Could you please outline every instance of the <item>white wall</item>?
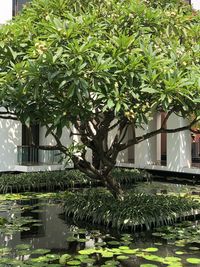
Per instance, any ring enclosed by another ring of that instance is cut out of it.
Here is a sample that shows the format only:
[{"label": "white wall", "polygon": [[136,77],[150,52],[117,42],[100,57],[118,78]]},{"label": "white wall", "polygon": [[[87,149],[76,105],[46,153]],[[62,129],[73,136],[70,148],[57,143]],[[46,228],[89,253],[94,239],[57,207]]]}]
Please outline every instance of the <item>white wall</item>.
[{"label": "white wall", "polygon": [[[168,170],[173,171],[179,171],[183,168],[181,167],[188,168],[191,166],[191,136],[190,131],[180,131],[182,132],[172,133],[167,135],[167,164]],[[170,115],[172,116],[168,119],[167,128],[169,129],[173,129],[179,127],[183,127],[189,124],[188,123],[185,119],[184,119],[175,115]]]},{"label": "white wall", "polygon": [[200,0],[192,0],[191,2],[194,9],[199,10],[200,10]]},{"label": "white wall", "polygon": [[12,0],[0,0],[0,24],[3,24],[12,19]]},{"label": "white wall", "polygon": [[[56,145],[56,142],[53,136],[50,133],[49,135],[45,137],[46,133],[46,127],[40,127],[40,137],[39,135],[40,145],[43,146],[48,146],[46,145],[52,146]],[[61,138],[61,142],[64,144],[62,145],[70,144],[71,142],[70,134],[69,130],[65,127],[63,130],[63,132]]]},{"label": "white wall", "polygon": [[17,163],[17,146],[22,144],[21,143],[21,138],[22,134],[21,129],[21,125],[19,122],[10,120],[6,120],[0,119],[0,172],[9,171],[13,171],[15,170],[15,166]]}]

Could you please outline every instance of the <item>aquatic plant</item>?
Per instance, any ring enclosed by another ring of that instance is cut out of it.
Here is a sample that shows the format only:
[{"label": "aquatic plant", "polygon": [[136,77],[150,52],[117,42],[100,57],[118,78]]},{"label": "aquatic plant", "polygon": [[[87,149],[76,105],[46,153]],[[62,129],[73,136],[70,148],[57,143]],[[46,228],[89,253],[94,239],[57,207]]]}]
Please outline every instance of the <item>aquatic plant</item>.
[{"label": "aquatic plant", "polygon": [[[198,224],[195,225],[194,223],[187,221],[188,222],[184,222],[176,224],[172,226],[166,226],[155,229],[157,230],[151,234],[154,236],[156,236],[165,240],[171,244],[173,244],[178,247],[183,247],[187,245],[190,250],[200,250],[200,225]],[[180,254],[180,255],[185,253],[177,253],[177,255]],[[183,251],[178,251],[181,252]]]},{"label": "aquatic plant", "polygon": [[[199,242],[199,226],[194,223],[185,222],[168,227],[161,227],[154,233],[150,243],[146,237],[142,244],[137,242],[137,238],[139,234],[106,232],[95,229],[78,227],[74,224],[70,231],[67,230],[66,241],[66,250],[61,253],[57,251],[52,251],[47,247],[34,247],[31,241],[28,245],[27,240],[23,243],[16,243],[16,246],[8,247],[0,246],[0,266],[9,267],[45,267],[49,266],[54,267],[74,266],[81,267],[97,266],[102,267],[116,267],[127,266],[154,267],[158,266],[179,267],[188,266],[188,264],[199,266],[200,259],[199,256],[199,243],[187,243],[185,247],[178,247],[183,245],[183,237],[194,238]],[[13,214],[12,218],[8,216],[9,220],[6,227],[0,227],[1,233],[14,236],[15,233],[26,231],[33,226],[41,226],[49,221],[41,221],[30,216],[34,212],[40,212],[46,209],[48,205],[54,205],[57,210],[57,194],[53,193],[44,194],[34,193],[29,197],[31,201],[1,201],[1,211]],[[40,196],[41,202],[32,201],[31,199],[36,196]],[[44,201],[44,197],[51,197],[55,196],[56,200]],[[28,216],[21,216],[21,211],[31,211]],[[100,193],[105,196],[110,194],[100,189]],[[62,229],[58,229],[58,235],[63,233]],[[168,239],[168,235],[173,235],[173,238]],[[163,253],[163,245],[166,249],[165,253]],[[170,242],[166,246],[166,240]],[[147,236],[146,233],[142,237]],[[26,196],[28,200],[28,194]],[[53,240],[51,239],[51,245]],[[73,252],[71,249],[73,246]]]},{"label": "aquatic plant", "polygon": [[83,192],[66,193],[64,209],[66,216],[71,216],[76,220],[90,221],[94,224],[102,224],[118,228],[130,228],[134,230],[139,227],[149,229],[152,227],[157,227],[163,225],[174,223],[177,219],[185,219],[186,216],[193,214],[194,209],[199,209],[200,207],[199,203],[189,198],[185,198],[178,196],[155,195],[137,194],[131,192],[126,194],[123,201],[115,200],[109,192],[103,189],[90,189]]}]

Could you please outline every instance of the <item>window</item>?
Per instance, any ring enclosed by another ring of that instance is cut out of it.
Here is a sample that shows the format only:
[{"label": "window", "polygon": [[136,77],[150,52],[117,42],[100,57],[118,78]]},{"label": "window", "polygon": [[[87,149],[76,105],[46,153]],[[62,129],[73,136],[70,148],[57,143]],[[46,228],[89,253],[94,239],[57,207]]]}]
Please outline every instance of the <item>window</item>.
[{"label": "window", "polygon": [[25,4],[31,1],[29,0],[13,0],[13,16],[17,15],[22,9]]}]

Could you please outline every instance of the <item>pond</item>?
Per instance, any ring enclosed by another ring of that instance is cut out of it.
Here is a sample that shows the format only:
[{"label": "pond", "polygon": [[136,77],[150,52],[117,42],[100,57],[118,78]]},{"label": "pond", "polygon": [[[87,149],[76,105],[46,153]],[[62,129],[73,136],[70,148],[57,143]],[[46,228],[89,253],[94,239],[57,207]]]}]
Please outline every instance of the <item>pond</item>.
[{"label": "pond", "polygon": [[89,225],[81,225],[63,217],[62,210],[62,199],[43,197],[43,194],[32,195],[20,199],[10,200],[8,195],[6,200],[2,200],[0,207],[0,216],[8,219],[8,221],[5,226],[0,226],[0,266],[18,266],[22,267],[39,266],[50,266],[54,267],[63,266],[101,266],[105,267],[114,266],[137,266],[145,267],[166,266],[174,267],[187,266],[200,266],[200,226],[198,222],[187,222],[169,227],[163,227],[150,232],[135,233],[131,234],[127,232],[119,232]]}]

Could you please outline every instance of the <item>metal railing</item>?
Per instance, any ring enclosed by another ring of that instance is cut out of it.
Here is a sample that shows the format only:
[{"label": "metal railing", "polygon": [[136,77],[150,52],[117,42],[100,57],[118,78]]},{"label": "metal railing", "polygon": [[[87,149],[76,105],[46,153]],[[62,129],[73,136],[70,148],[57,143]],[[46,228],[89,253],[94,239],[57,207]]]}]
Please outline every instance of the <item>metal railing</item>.
[{"label": "metal railing", "polygon": [[47,147],[44,149],[32,146],[26,146],[22,145],[24,146],[18,146],[17,149],[17,161],[19,165],[38,165],[42,164],[49,165],[57,164],[61,164],[62,160],[62,153],[58,150],[54,150],[50,149],[52,147],[49,147],[49,149]]}]

